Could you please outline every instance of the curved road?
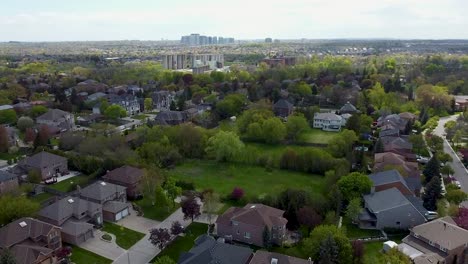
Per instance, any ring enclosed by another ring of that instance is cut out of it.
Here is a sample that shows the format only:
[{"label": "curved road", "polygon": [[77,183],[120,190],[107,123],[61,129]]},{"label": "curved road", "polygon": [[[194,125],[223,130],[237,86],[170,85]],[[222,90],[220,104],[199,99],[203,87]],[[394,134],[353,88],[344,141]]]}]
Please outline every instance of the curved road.
[{"label": "curved road", "polygon": [[[443,135],[444,135],[445,131],[444,126],[446,122],[453,120],[455,121],[458,117],[458,115],[452,115],[452,116],[440,118],[438,125],[434,131],[434,134],[439,136],[444,139],[444,152],[448,153],[452,157],[453,161],[448,164],[453,168],[455,172],[453,176],[459,181],[461,185],[461,189],[467,193],[468,193],[468,171],[463,164],[460,158],[458,157],[453,149]],[[468,208],[468,201],[464,201],[461,205]]]}]

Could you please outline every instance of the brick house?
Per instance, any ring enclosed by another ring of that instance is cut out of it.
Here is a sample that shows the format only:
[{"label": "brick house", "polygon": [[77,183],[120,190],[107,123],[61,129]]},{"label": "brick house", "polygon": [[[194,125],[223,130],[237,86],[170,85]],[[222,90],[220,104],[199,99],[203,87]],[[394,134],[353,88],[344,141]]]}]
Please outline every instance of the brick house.
[{"label": "brick house", "polygon": [[103,177],[104,180],[111,183],[127,187],[126,188],[127,198],[134,199],[142,195],[140,189],[140,183],[143,177],[144,171],[141,169],[126,165],[125,166],[115,169],[106,173]]},{"label": "brick house", "polygon": [[404,238],[398,248],[402,252],[410,257],[414,263],[439,263],[462,264],[468,263],[468,231],[458,226],[451,217],[445,217],[413,227],[410,231],[410,234]]},{"label": "brick house", "polygon": [[11,251],[17,264],[48,264],[57,263],[57,258],[55,254],[62,248],[62,240],[60,234],[60,228],[56,226],[31,218],[21,218],[5,226],[0,229],[0,251],[7,249]]},{"label": "brick house", "polygon": [[273,110],[276,116],[285,117],[287,117],[292,114],[294,107],[292,103],[285,99],[279,99],[273,106]]},{"label": "brick house", "polygon": [[216,223],[217,233],[219,236],[224,238],[258,246],[263,246],[263,234],[266,227],[269,230],[271,235],[271,239],[274,244],[281,245],[286,237],[286,226],[287,220],[283,217],[284,211],[268,206],[261,204],[247,204],[244,208],[233,207],[229,208],[224,214],[218,217]]},{"label": "brick house", "polygon": [[68,173],[69,172],[68,167],[67,159],[63,157],[43,151],[33,155],[22,160],[18,163],[19,168],[23,169],[26,173],[32,170],[38,171],[42,175],[42,180],[46,180],[51,178],[55,178]]},{"label": "brick house", "polygon": [[72,129],[75,127],[75,122],[73,114],[63,111],[59,109],[50,109],[49,111],[42,115],[36,118],[36,123],[40,125],[47,125],[48,127],[57,128],[62,131],[64,131]]},{"label": "brick house", "polygon": [[0,171],[0,195],[10,192],[17,189],[18,187],[18,177],[14,174],[10,173],[6,171]]},{"label": "brick house", "polygon": [[414,193],[408,185],[404,178],[400,174],[397,170],[386,170],[388,171],[379,172],[372,174],[368,176],[371,180],[373,184],[371,192],[377,192],[393,188],[397,188],[403,195],[414,195]]}]

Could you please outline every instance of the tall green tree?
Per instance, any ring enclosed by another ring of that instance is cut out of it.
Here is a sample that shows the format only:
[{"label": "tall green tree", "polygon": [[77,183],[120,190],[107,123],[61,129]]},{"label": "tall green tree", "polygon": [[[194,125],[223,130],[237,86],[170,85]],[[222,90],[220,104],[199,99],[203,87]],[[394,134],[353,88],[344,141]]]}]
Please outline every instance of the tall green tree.
[{"label": "tall green tree", "polygon": [[286,123],[286,127],[288,136],[288,138],[295,141],[300,134],[301,133],[307,130],[309,127],[308,123],[305,117],[301,116],[295,115],[289,117]]},{"label": "tall green tree", "polygon": [[327,235],[329,236],[325,239],[321,241],[319,251],[319,258],[318,263],[323,264],[338,264],[340,263],[339,258],[339,249],[337,244],[334,239],[331,235]]},{"label": "tall green tree", "polygon": [[347,207],[345,215],[349,219],[353,222],[355,222],[363,208],[361,207],[362,199],[360,198],[353,198],[349,203]]},{"label": "tall green tree", "polygon": [[8,249],[5,249],[0,252],[0,264],[17,264],[16,259],[12,252]]},{"label": "tall green tree", "polygon": [[314,229],[311,233],[309,237],[303,240],[303,245],[302,249],[305,254],[310,257],[315,261],[320,260],[320,255],[321,243],[329,237],[332,237],[335,242],[338,249],[338,263],[352,263],[352,251],[351,244],[344,231],[334,225],[320,225]]},{"label": "tall green tree", "polygon": [[158,205],[159,206],[168,210],[169,210],[170,201],[169,200],[168,196],[164,190],[159,184],[155,189],[155,201],[157,201]]},{"label": "tall green tree", "polygon": [[0,225],[4,225],[22,217],[34,217],[40,208],[39,204],[28,199],[24,196],[18,196],[18,197],[7,195],[3,195],[5,196],[0,196],[0,208],[3,208],[0,211]]},{"label": "tall green tree", "polygon": [[371,191],[372,184],[373,184],[369,177],[361,173],[353,172],[343,177],[337,182],[339,189],[345,200],[350,201],[356,198],[360,198],[362,195],[367,194]]},{"label": "tall green tree", "polygon": [[206,152],[220,162],[224,162],[231,161],[238,155],[239,155],[244,147],[244,145],[237,135],[234,132],[220,131],[215,135],[208,140],[208,145],[206,149]]},{"label": "tall green tree", "polygon": [[12,109],[6,109],[8,110],[4,110],[0,111],[0,124],[12,124],[16,122],[17,118],[16,112]]},{"label": "tall green tree", "polygon": [[144,101],[144,110],[148,112],[149,111],[153,109],[153,102],[152,98],[145,98]]},{"label": "tall green tree", "polygon": [[115,105],[110,105],[104,112],[105,117],[111,119],[115,120],[119,118],[125,117],[127,114],[125,109],[119,105],[117,105],[113,104]]},{"label": "tall green tree", "polygon": [[440,173],[440,162],[437,157],[437,155],[433,155],[433,156],[426,165],[423,171],[423,175],[425,176],[425,181],[426,183],[430,182],[433,177],[435,176],[439,177]]},{"label": "tall green tree", "polygon": [[425,187],[424,194],[422,195],[423,203],[424,207],[428,210],[432,211],[436,211],[437,209],[437,200],[441,198],[442,190],[441,184],[440,177],[436,176],[437,177],[432,177],[432,179],[427,183]]},{"label": "tall green tree", "polygon": [[0,125],[0,153],[3,153],[8,152],[9,146],[10,146],[9,142],[7,129],[2,125]]},{"label": "tall green tree", "polygon": [[174,178],[172,177],[168,177],[165,182],[164,185],[164,187],[170,200],[171,200],[174,208],[175,204],[175,199],[179,196],[180,196],[182,192],[182,188],[176,185],[176,182]]},{"label": "tall green tree", "polygon": [[282,141],[285,138],[286,134],[286,128],[282,121],[278,118],[274,117],[268,119],[263,123],[262,128],[265,142],[268,143],[278,143]]},{"label": "tall green tree", "polygon": [[263,247],[264,247],[269,250],[272,246],[272,240],[271,233],[268,227],[266,226],[265,225],[262,235],[263,243]]}]

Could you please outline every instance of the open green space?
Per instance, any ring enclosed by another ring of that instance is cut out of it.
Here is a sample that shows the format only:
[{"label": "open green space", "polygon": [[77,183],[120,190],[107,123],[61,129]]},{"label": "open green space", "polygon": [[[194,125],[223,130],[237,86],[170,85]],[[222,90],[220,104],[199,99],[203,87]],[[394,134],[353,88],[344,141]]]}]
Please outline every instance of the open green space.
[{"label": "open green space", "polygon": [[342,227],[346,228],[346,233],[348,237],[348,238],[353,239],[363,238],[376,237],[382,236],[382,235],[381,231],[377,230],[365,229],[361,229],[356,225],[351,223],[351,221],[347,219],[343,219]]},{"label": "open green space", "polygon": [[54,184],[49,186],[51,188],[64,192],[68,192],[74,190],[75,186],[78,185],[82,187],[86,186],[93,178],[93,176],[85,175],[79,175],[68,179]]},{"label": "open green space", "polygon": [[18,158],[23,155],[19,153],[11,154],[13,153],[0,153],[0,160],[10,160],[16,158]]},{"label": "open green space", "polygon": [[140,240],[145,236],[145,234],[120,226],[113,223],[107,222],[105,222],[103,227],[102,230],[108,233],[110,233],[116,236],[116,241],[117,245],[121,247],[121,248],[128,249]]},{"label": "open green space", "polygon": [[[376,242],[372,242],[364,243],[364,262],[365,264],[369,264],[380,263],[383,255],[384,254],[382,250],[383,248],[383,243],[386,241],[378,241]],[[396,242],[397,244],[401,243],[401,240],[408,234],[404,234],[392,235],[388,235],[388,240],[390,240]]]},{"label": "open green space", "polygon": [[148,116],[144,114],[140,114],[138,115],[132,116],[133,119],[143,120],[147,118]]},{"label": "open green space", "polygon": [[324,179],[322,176],[291,171],[283,170],[277,170],[267,171],[264,167],[219,163],[215,161],[197,160],[192,160],[186,162],[172,170],[168,173],[178,179],[193,182],[198,190],[208,189],[212,189],[222,195],[226,195],[231,193],[234,187],[239,187],[243,189],[246,196],[255,196],[269,194],[276,194],[289,188],[308,190],[314,193],[320,193],[324,184]]},{"label": "open green space", "polygon": [[179,204],[176,203],[174,207],[172,207],[172,203],[171,202],[169,208],[160,206],[156,200],[156,202],[154,206],[152,205],[151,200],[147,198],[143,198],[143,199],[135,202],[140,208],[142,210],[144,214],[143,216],[147,218],[159,221],[163,221],[165,219],[170,215],[177,209],[179,208]]},{"label": "open green space", "polygon": [[198,223],[191,223],[186,229],[184,236],[179,236],[173,241],[165,248],[161,252],[156,258],[151,261],[152,264],[158,257],[168,256],[172,259],[177,262],[181,253],[189,251],[193,247],[195,239],[201,235],[207,233],[208,226],[206,224]]},{"label": "open green space", "polygon": [[108,264],[112,263],[112,260],[105,258],[94,253],[79,247],[72,245],[71,244],[72,250],[71,260],[73,263],[80,264]]},{"label": "open green space", "polygon": [[45,193],[43,193],[29,197],[29,199],[38,203],[41,203],[52,197],[53,195],[49,193],[43,192]]},{"label": "open green space", "polygon": [[328,144],[330,140],[331,140],[340,132],[331,132],[325,131],[318,129],[309,129],[309,130],[299,135],[298,140],[296,141],[303,143],[324,144]]}]

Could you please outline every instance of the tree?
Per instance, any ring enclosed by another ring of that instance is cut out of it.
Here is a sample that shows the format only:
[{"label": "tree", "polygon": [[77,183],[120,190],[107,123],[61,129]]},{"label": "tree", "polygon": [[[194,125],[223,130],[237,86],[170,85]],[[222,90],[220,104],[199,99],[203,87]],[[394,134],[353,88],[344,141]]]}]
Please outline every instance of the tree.
[{"label": "tree", "polygon": [[152,110],[153,106],[153,102],[152,98],[145,98],[144,101],[144,109],[145,111],[149,111]]},{"label": "tree", "polygon": [[176,186],[176,182],[174,178],[170,177],[168,177],[165,182],[164,185],[165,190],[167,191],[167,195],[168,195],[173,204],[173,207],[175,207],[175,199],[182,193],[182,189],[180,187]]},{"label": "tree", "polygon": [[168,256],[161,256],[163,257],[158,257],[153,264],[176,264],[176,262]]},{"label": "tree", "polygon": [[322,221],[322,217],[311,207],[310,206],[306,206],[301,208],[296,213],[299,224],[308,228],[308,233],[310,233],[312,229],[319,225]]},{"label": "tree", "polygon": [[0,124],[12,124],[16,122],[17,118],[16,112],[12,109],[6,109],[8,110],[4,110],[0,111]]},{"label": "tree", "polygon": [[16,259],[12,252],[8,249],[3,249],[5,250],[0,251],[0,264],[16,264]]},{"label": "tree", "polygon": [[363,208],[362,209],[361,202],[361,198],[354,198],[351,200],[350,201],[346,210],[346,217],[352,221],[353,222],[355,222]]},{"label": "tree", "polygon": [[17,125],[18,129],[23,132],[28,128],[32,128],[34,125],[34,121],[29,117],[25,116],[18,118]]},{"label": "tree", "polygon": [[446,199],[451,203],[458,205],[467,200],[468,200],[468,194],[464,192],[465,191],[459,189],[447,188],[447,193],[445,196]]},{"label": "tree", "polygon": [[337,245],[335,241],[331,235],[329,234],[326,239],[325,239],[320,242],[319,255],[318,263],[323,264],[336,264],[340,263],[339,260],[339,250]]},{"label": "tree", "polygon": [[442,189],[441,184],[441,182],[439,176],[435,176],[437,177],[432,177],[432,178],[429,183],[426,184],[423,196],[422,195],[423,203],[424,207],[428,210],[432,211],[436,211],[437,209],[437,201],[441,196]]},{"label": "tree", "polygon": [[459,209],[458,215],[454,220],[457,224],[459,226],[463,228],[468,230],[468,208],[462,207]]},{"label": "tree", "polygon": [[38,133],[36,137],[35,138],[34,145],[36,148],[40,146],[44,146],[48,145],[50,137],[51,136],[50,133],[49,129],[47,125],[42,125],[40,128]]},{"label": "tree", "polygon": [[161,178],[160,170],[155,166],[150,166],[149,168],[145,169],[143,175],[140,188],[142,189],[144,196],[148,198],[151,202],[152,206],[154,206],[156,202],[155,197],[156,191],[156,187],[159,186],[162,176]]},{"label": "tree", "polygon": [[354,131],[345,129],[342,132],[337,135],[333,137],[333,139],[329,141],[328,148],[329,152],[335,157],[345,157],[346,155],[352,151],[352,147],[353,145],[358,139]]},{"label": "tree", "polygon": [[39,171],[35,169],[33,169],[28,172],[28,176],[27,178],[28,182],[37,184],[41,182],[42,181],[42,177]]},{"label": "tree", "polygon": [[25,132],[25,142],[30,143],[28,142],[33,142],[35,140],[36,136],[36,134],[32,128],[27,128]]},{"label": "tree", "polygon": [[423,171],[423,175],[425,176],[425,181],[426,183],[430,182],[433,177],[435,176],[439,177],[440,173],[440,162],[437,157],[437,155],[433,155],[433,156],[426,165]]},{"label": "tree", "polygon": [[355,240],[351,242],[353,251],[353,262],[356,263],[362,263],[364,255],[364,245],[362,241],[363,240]]},{"label": "tree", "polygon": [[150,230],[150,235],[149,240],[153,245],[158,247],[161,250],[167,245],[171,238],[171,236],[167,228],[156,228]]},{"label": "tree", "polygon": [[207,215],[210,226],[212,223],[212,219],[213,217],[216,213],[218,208],[219,202],[219,195],[213,192],[206,192],[203,197],[204,203],[203,210]]},{"label": "tree", "polygon": [[349,240],[343,230],[339,228],[334,225],[320,225],[315,228],[311,233],[309,237],[303,240],[303,250],[305,255],[309,256],[314,260],[320,260],[320,251],[322,242],[330,237],[332,237],[336,244],[338,251],[338,263],[352,263],[352,251],[351,244]]},{"label": "tree", "polygon": [[282,121],[279,118],[275,117],[271,117],[264,121],[262,125],[262,129],[265,143],[278,143],[282,141],[285,138],[286,134],[286,128]]},{"label": "tree", "polygon": [[441,173],[448,176],[453,175],[455,172],[453,168],[449,165],[444,165],[440,170]]},{"label": "tree", "polygon": [[237,135],[233,132],[223,131],[219,131],[216,135],[212,136],[208,141],[208,146],[205,151],[210,155],[214,156],[217,161],[224,162],[232,161],[237,155],[239,155],[244,147],[244,145]]},{"label": "tree", "polygon": [[244,191],[243,189],[239,187],[235,187],[231,193],[230,198],[233,200],[237,201],[243,198],[244,196]]},{"label": "tree", "polygon": [[216,106],[216,110],[222,119],[227,118],[228,118],[232,116],[235,116],[241,112],[242,108],[246,102],[246,99],[244,95],[240,94],[231,94],[226,96],[223,100],[217,102]]},{"label": "tree", "polygon": [[345,200],[350,201],[355,198],[359,198],[363,195],[369,193],[373,184],[371,180],[366,175],[357,172],[353,172],[341,178],[337,183],[339,188],[342,195]]},{"label": "tree", "polygon": [[199,217],[201,214],[200,209],[200,205],[197,201],[195,197],[189,197],[182,201],[181,205],[182,211],[184,214],[184,219],[191,219],[192,223],[194,219]]},{"label": "tree", "polygon": [[2,125],[0,125],[0,153],[4,153],[8,152],[10,144],[9,145],[8,133],[6,128]]},{"label": "tree", "polygon": [[170,203],[165,191],[163,189],[160,185],[157,185],[155,189],[155,199],[160,207],[167,208],[165,209],[169,210],[169,205]]},{"label": "tree", "polygon": [[423,152],[426,147],[426,144],[424,140],[423,135],[419,134],[413,134],[409,136],[409,140],[410,142],[413,146],[413,151],[418,154],[424,153]]},{"label": "tree", "polygon": [[0,211],[0,225],[4,225],[22,217],[31,217],[35,215],[38,211],[40,207],[38,203],[32,201],[23,196],[14,197],[9,195],[0,196],[0,208],[3,208]]},{"label": "tree", "polygon": [[376,142],[374,149],[374,152],[377,153],[383,153],[385,151],[384,146],[384,145],[381,139],[379,138]]},{"label": "tree", "polygon": [[412,263],[408,256],[407,256],[401,252],[396,248],[393,248],[384,254],[383,259],[383,263],[390,264],[410,264]]},{"label": "tree", "polygon": [[286,127],[288,136],[291,140],[296,140],[298,135],[310,127],[309,126],[307,120],[302,116],[295,115],[289,117],[286,123]]},{"label": "tree", "polygon": [[58,259],[62,259],[62,263],[66,264],[70,263],[70,257],[72,253],[72,248],[68,246],[63,246],[57,253],[57,255]]},{"label": "tree", "polygon": [[115,120],[119,118],[125,117],[127,115],[126,111],[123,107],[119,105],[114,104],[110,106],[104,111],[104,113],[105,117],[109,119]]},{"label": "tree", "polygon": [[182,224],[178,221],[174,221],[171,226],[171,234],[174,236],[176,236],[184,232],[184,228]]},{"label": "tree", "polygon": [[346,125],[346,129],[354,131],[355,133],[359,135],[361,130],[361,119],[359,115],[358,114],[354,114],[347,120]]},{"label": "tree", "polygon": [[30,111],[30,114],[32,118],[35,118],[49,111],[48,110],[45,106],[37,105],[39,106],[33,106]]},{"label": "tree", "polygon": [[267,249],[269,249],[273,246],[272,241],[271,233],[268,227],[265,225],[262,235],[263,243],[263,247]]}]

